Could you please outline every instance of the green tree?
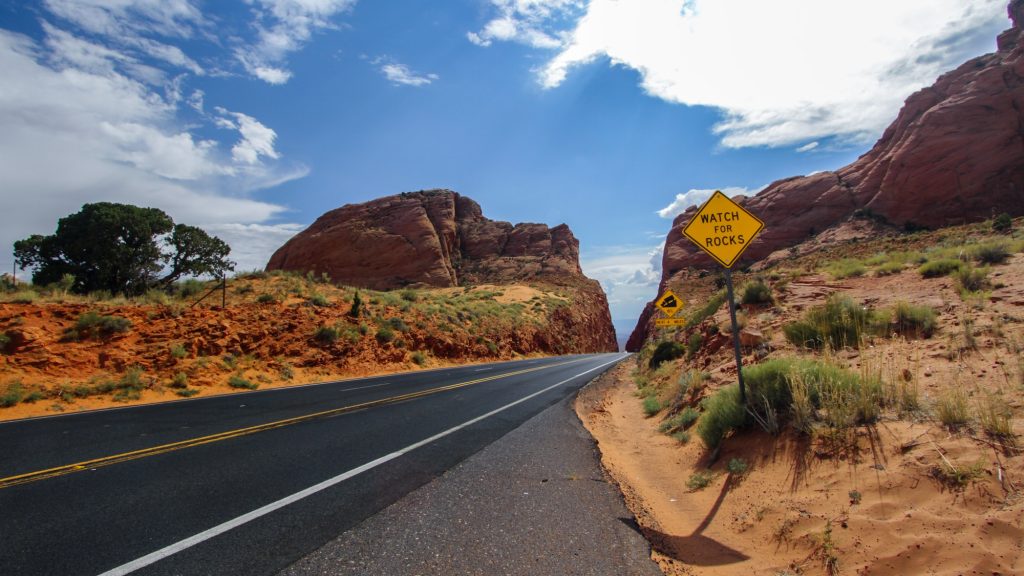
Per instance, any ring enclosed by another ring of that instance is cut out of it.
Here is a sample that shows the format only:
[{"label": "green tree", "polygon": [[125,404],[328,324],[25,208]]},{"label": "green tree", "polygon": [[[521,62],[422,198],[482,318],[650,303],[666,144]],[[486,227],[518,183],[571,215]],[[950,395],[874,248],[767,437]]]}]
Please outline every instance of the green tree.
[{"label": "green tree", "polygon": [[101,290],[138,296],[154,286],[169,284],[184,275],[222,274],[235,265],[225,258],[231,250],[224,242],[195,227],[174,224],[172,219],[159,209],[104,202],[84,205],[80,211],[60,219],[55,234],[47,236],[33,235],[14,244],[16,262],[20,267],[33,269],[33,282],[37,284],[59,283],[65,275],[73,275],[75,279],[73,290],[81,294]]}]

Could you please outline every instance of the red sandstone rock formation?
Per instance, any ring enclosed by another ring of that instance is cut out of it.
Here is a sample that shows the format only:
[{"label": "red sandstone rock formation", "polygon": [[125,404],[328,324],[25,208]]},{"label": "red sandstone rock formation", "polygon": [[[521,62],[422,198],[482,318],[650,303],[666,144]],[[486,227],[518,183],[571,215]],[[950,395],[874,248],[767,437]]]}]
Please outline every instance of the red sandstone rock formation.
[{"label": "red sandstone rock formation", "polygon": [[[1024,0],[1012,0],[1007,10],[1014,26],[998,36],[998,52],[975,58],[939,78],[934,85],[910,95],[896,119],[869,152],[850,165],[835,171],[777,181],[752,198],[734,198],[766,222],[765,230],[743,255],[746,262],[759,260],[780,249],[793,246],[849,218],[857,209],[865,209],[897,226],[920,226],[934,228],[987,219],[997,213],[1024,214],[1024,33]],[[690,267],[711,267],[714,262],[681,235],[681,227],[693,217],[695,207],[676,218],[664,245],[662,289],[673,276]],[[649,304],[627,345],[627,350],[638,350],[648,333],[652,308]]]},{"label": "red sandstone rock formation", "polygon": [[328,274],[335,283],[380,290],[408,287],[450,287],[475,284],[504,284],[536,282],[574,288],[574,308],[548,320],[563,333],[575,325],[575,346],[566,350],[594,352],[618,349],[605,294],[598,283],[585,277],[579,265],[579,242],[565,224],[551,228],[542,224],[513,224],[485,219],[477,202],[449,190],[432,190],[389,196],[361,204],[350,204],[326,213],[272,254],[266,270],[287,270]]}]

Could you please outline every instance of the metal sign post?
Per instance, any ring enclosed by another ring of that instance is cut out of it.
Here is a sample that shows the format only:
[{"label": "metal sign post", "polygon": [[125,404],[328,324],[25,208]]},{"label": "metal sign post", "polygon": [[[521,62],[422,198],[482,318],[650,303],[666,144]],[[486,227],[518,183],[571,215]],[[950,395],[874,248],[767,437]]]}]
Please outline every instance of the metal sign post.
[{"label": "metal sign post", "polygon": [[741,403],[745,403],[745,387],[743,379],[740,335],[737,319],[731,268],[764,226],[763,222],[719,191],[716,192],[704,203],[683,230],[684,235],[723,266],[726,285],[733,339]]}]

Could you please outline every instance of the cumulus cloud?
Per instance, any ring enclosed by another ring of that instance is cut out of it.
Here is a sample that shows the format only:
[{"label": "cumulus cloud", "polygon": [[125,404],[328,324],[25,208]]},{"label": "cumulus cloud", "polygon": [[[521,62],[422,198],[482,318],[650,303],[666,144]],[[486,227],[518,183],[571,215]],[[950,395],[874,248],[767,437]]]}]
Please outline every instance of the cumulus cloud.
[{"label": "cumulus cloud", "polygon": [[[967,58],[993,49],[995,32],[1008,26],[1004,0],[863,0],[859,2],[787,0],[591,0],[582,16],[566,27],[560,7],[569,2],[522,2],[495,0],[497,17],[470,39],[482,44],[502,40],[524,41],[521,32],[526,25],[550,38],[564,38],[558,53],[538,69],[538,80],[545,88],[557,88],[574,69],[602,60],[638,71],[646,93],[673,103],[718,108],[724,117],[713,129],[725,147],[782,146],[831,137],[863,143],[877,137],[893,118],[908,95]],[[547,11],[529,11],[535,4],[545,6]],[[521,4],[532,17],[520,17]]]},{"label": "cumulus cloud", "polygon": [[439,79],[439,75],[432,73],[423,74],[412,71],[407,65],[399,63],[389,59],[376,59],[374,63],[379,64],[381,73],[391,82],[395,85],[401,85],[417,87],[421,86],[428,85]]},{"label": "cumulus cloud", "polygon": [[47,23],[43,43],[0,29],[0,66],[8,81],[0,92],[0,213],[9,215],[0,231],[0,244],[7,245],[32,233],[52,233],[57,218],[78,210],[84,202],[110,201],[162,208],[177,220],[206,227],[261,224],[284,213],[282,206],[248,198],[249,192],[307,174],[305,166],[282,164],[274,147],[274,131],[253,118],[242,113],[224,112],[239,138],[229,153],[219,141],[196,136],[194,124],[180,120],[178,104],[202,111],[203,93],[195,90],[186,102],[180,97],[182,86],[175,80],[164,96],[163,86],[154,86],[133,67],[138,59],[112,46],[87,41]]},{"label": "cumulus cloud", "polygon": [[225,223],[207,226],[207,231],[219,237],[232,246],[231,259],[236,262],[236,271],[243,271],[263,269],[267,263],[271,254],[306,226],[301,224],[287,223],[274,225],[256,224]]},{"label": "cumulus cloud", "polygon": [[235,48],[235,56],[249,73],[270,84],[284,84],[290,79],[291,73],[286,66],[287,57],[304,46],[316,31],[335,28],[334,18],[348,11],[356,4],[356,0],[246,0],[253,8],[254,20],[253,25],[257,36],[256,41]]},{"label": "cumulus cloud", "polygon": [[640,315],[646,303],[655,297],[660,280],[663,244],[655,246],[594,247],[582,255],[581,266],[587,276],[599,281],[608,296],[611,313],[616,322],[617,331],[630,330]]},{"label": "cumulus cloud", "polygon": [[497,14],[479,31],[466,33],[470,42],[483,47],[489,46],[495,41],[514,41],[537,48],[554,49],[564,47],[566,33],[551,30],[552,24],[566,21],[583,13],[583,0],[490,0]]},{"label": "cumulus cloud", "polygon": [[[661,218],[672,219],[686,211],[690,206],[698,206],[702,204],[712,196],[716,189],[691,189],[684,193],[678,193],[672,203],[656,212]],[[752,191],[744,187],[727,187],[719,189],[723,194],[729,197],[733,197],[739,195],[749,196],[755,194],[760,191],[763,187]]]}]

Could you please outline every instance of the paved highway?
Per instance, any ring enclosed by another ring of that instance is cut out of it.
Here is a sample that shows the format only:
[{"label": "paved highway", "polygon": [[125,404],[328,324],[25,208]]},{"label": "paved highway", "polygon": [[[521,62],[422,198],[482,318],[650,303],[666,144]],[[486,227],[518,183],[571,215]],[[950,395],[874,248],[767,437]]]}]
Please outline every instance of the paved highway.
[{"label": "paved highway", "polygon": [[5,574],[273,574],[427,482],[578,389],[626,356],[606,354],[519,361],[401,374],[152,405],[0,423],[0,569]]}]

